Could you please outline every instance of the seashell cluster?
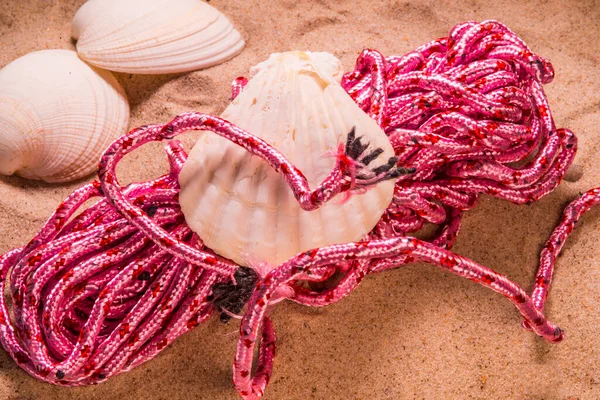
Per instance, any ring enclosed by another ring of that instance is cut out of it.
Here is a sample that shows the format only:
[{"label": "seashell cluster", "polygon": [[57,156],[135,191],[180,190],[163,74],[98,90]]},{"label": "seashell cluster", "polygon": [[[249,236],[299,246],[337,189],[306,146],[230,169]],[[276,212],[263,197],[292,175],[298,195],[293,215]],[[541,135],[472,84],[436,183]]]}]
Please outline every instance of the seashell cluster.
[{"label": "seashell cluster", "polygon": [[93,65],[113,71],[146,74],[175,73],[201,69],[221,63],[240,53],[245,43],[240,34],[226,17],[215,8],[200,0],[89,0],[77,12],[72,22],[72,35],[77,41],[77,50],[81,58]]},{"label": "seashell cluster", "polygon": [[129,106],[123,90],[111,73],[90,66],[81,60],[73,50],[43,50],[30,53],[15,60],[0,70],[0,174],[9,175],[16,174],[26,178],[55,182],[63,182],[80,178],[94,171],[100,156],[107,146],[117,137],[125,133],[129,123]]},{"label": "seashell cluster", "polygon": [[[265,162],[227,140],[212,133],[203,132],[180,173],[180,203],[188,224],[202,239],[208,247],[242,265],[264,262],[276,265],[303,251],[332,244],[360,240],[375,226],[393,198],[394,181],[384,181],[365,193],[355,195],[345,202],[333,200],[314,212],[301,209],[284,179]],[[222,114],[223,118],[262,138],[281,152],[304,173],[313,189],[330,173],[335,164],[335,158],[323,155],[346,141],[349,131],[355,126],[357,135],[362,135],[372,148],[384,149],[375,162],[384,163],[395,154],[386,135],[376,123],[360,109],[339,84],[342,73],[340,61],[329,53],[295,52],[277,53],[251,69],[249,83]]]}]

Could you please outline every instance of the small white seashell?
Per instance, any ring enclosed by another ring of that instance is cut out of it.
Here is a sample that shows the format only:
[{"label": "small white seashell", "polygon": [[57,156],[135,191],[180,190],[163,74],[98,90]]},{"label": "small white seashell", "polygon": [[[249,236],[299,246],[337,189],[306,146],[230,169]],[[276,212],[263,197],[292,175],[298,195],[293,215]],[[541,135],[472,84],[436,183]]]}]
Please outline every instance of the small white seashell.
[{"label": "small white seashell", "polygon": [[0,174],[9,175],[16,174],[26,178],[55,182],[63,182],[77,179],[93,172],[103,151],[117,137],[125,133],[129,123],[129,107],[123,90],[112,74],[92,67],[80,60],[73,50],[43,50],[30,53],[15,60],[0,70]]},{"label": "small white seashell", "polygon": [[240,34],[226,17],[215,8],[200,0],[88,0],[77,12],[72,22],[72,35],[77,41],[77,50],[81,58],[92,64],[112,71],[145,74],[176,73],[206,68],[223,62],[240,53],[245,44]]},{"label": "small white seashell", "polygon": [[[385,181],[363,194],[355,194],[345,203],[336,198],[314,212],[302,210],[285,180],[264,161],[227,140],[212,133],[202,132],[180,175],[180,203],[188,224],[202,239],[206,245],[221,255],[247,266],[257,260],[277,265],[298,253],[315,247],[360,240],[375,226],[393,198],[394,181]],[[251,81],[223,113],[222,117],[266,141],[281,152],[305,174],[311,187],[315,188],[333,169],[336,159],[322,155],[346,141],[348,133],[355,126],[357,136],[363,135],[371,147],[385,150],[371,165],[383,165],[394,153],[386,135],[376,123],[359,108],[339,84],[343,69],[338,59],[327,53],[288,52],[271,55],[269,59],[251,69]]]}]

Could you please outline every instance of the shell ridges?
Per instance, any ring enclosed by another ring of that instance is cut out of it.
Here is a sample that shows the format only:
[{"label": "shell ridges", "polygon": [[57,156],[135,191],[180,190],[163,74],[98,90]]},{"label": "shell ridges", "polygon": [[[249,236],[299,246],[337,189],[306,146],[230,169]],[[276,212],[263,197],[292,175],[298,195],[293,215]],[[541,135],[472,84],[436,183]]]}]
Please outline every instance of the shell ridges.
[{"label": "shell ridges", "polygon": [[[302,210],[284,179],[269,167],[267,163],[225,139],[204,131],[194,147],[180,175],[180,203],[188,224],[210,248],[242,265],[248,266],[252,260],[264,261],[276,266],[299,252],[331,244],[360,240],[374,227],[392,199],[394,182],[388,181],[382,182],[363,194],[355,194],[346,202],[335,199],[315,211]],[[339,60],[327,53],[289,52],[276,54],[251,69],[251,78],[247,85],[222,114],[223,118],[260,137],[285,155],[307,178],[311,187],[316,187],[331,171],[335,164],[334,158],[323,155],[346,141],[348,132],[354,127],[373,147],[385,150],[378,158],[380,162],[394,155],[391,145],[382,129],[357,106],[338,83],[343,71]]]},{"label": "shell ridges", "polygon": [[243,48],[245,43],[240,34],[226,17],[215,8],[200,0],[89,0],[77,12],[72,23],[72,35],[77,41],[77,50],[81,58],[92,64],[105,69],[120,72],[150,74],[185,72],[209,67],[223,62],[237,55]]},{"label": "shell ridges", "polygon": [[91,67],[80,59],[75,52],[68,50],[43,50],[30,53],[12,62],[0,70],[0,173],[6,175],[16,174],[31,179],[43,180],[49,182],[63,182],[78,179],[93,172],[104,149],[117,137],[125,133],[129,124],[129,107],[124,91],[111,73]]}]

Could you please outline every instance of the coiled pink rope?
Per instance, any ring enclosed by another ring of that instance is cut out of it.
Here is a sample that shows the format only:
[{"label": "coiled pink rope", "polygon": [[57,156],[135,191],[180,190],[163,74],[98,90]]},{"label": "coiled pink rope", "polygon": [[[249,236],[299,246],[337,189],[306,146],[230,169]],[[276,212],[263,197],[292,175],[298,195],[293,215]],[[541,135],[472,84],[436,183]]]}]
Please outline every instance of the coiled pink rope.
[{"label": "coiled pink rope", "polygon": [[[341,83],[358,105],[383,127],[397,153],[393,165],[371,167],[363,144],[351,137],[331,173],[315,191],[310,189],[302,173],[266,142],[219,118],[198,113],[184,113],[165,125],[142,126],[113,142],[100,161],[99,180],[70,194],[29,244],[0,257],[1,278],[10,286],[12,306],[0,295],[0,341],[7,352],[32,376],[54,384],[77,385],[97,383],[151,359],[175,338],[206,320],[216,308],[229,313],[217,299],[223,288],[236,280],[254,290],[240,326],[240,337],[233,367],[235,387],[244,399],[260,399],[272,373],[275,348],[274,326],[268,316],[273,303],[284,298],[310,306],[325,306],[344,298],[369,274],[419,261],[426,262],[472,280],[507,297],[524,317],[524,326],[553,343],[564,338],[561,330],[546,320],[543,311],[556,258],[579,217],[600,201],[600,189],[592,189],[566,208],[562,220],[542,251],[540,266],[531,296],[501,274],[449,251],[459,231],[462,213],[475,205],[480,194],[488,194],[520,204],[534,202],[558,186],[575,155],[577,139],[569,130],[556,129],[541,85],[553,79],[552,65],[532,52],[513,32],[496,21],[470,22],[457,25],[446,38],[436,40],[400,57],[385,57],[373,50],[362,51],[354,71],[345,75]],[[382,179],[397,179],[393,200],[376,227],[362,241],[314,249],[298,255],[264,275],[244,282],[238,274],[241,267],[209,250],[186,225],[178,204],[178,174],[187,156],[176,140],[166,146],[172,172],[156,180],[121,188],[114,170],[121,157],[147,142],[171,139],[187,130],[210,130],[262,158],[284,177],[304,210],[315,209],[340,193],[367,189]],[[429,243],[406,235],[419,230],[426,222],[440,225],[439,235]],[[335,274],[342,276],[321,292],[307,288],[302,282],[324,282]],[[233,82],[233,97],[243,90],[246,80],[240,77]],[[96,204],[76,215],[77,210],[92,197],[102,197]],[[258,365],[252,373],[254,346],[259,345]]]}]

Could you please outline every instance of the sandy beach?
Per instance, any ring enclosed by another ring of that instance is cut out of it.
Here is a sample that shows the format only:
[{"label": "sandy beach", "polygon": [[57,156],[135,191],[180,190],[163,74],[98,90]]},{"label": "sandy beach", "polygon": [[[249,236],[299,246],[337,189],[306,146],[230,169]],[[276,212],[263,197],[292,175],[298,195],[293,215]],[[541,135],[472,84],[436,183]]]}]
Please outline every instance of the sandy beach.
[{"label": "sandy beach", "polygon": [[[469,281],[421,263],[366,278],[358,289],[343,301],[322,309],[311,309],[288,302],[278,306],[273,316],[278,338],[278,351],[273,375],[264,399],[503,399],[556,400],[600,398],[600,256],[600,208],[584,216],[559,259],[547,310],[548,317],[566,331],[566,339],[558,345],[547,344],[520,326],[520,315],[506,299]],[[498,19],[518,34],[533,51],[552,61],[557,77],[545,88],[557,126],[572,129],[580,139],[576,162],[584,168],[583,178],[573,183],[563,182],[554,192],[528,207],[484,196],[476,207],[467,213],[454,251],[504,274],[528,290],[535,275],[539,251],[557,222],[564,206],[581,192],[600,185],[600,66],[600,2],[556,0],[487,2],[480,0],[364,1],[286,0],[258,1],[213,0],[209,3],[227,15],[248,42],[241,55],[217,67],[185,74],[163,75],[115,74],[128,95],[131,108],[131,128],[149,123],[164,123],[181,112],[194,110],[219,115],[229,102],[231,79],[246,74],[251,66],[266,59],[270,53],[291,50],[331,51],[349,71],[362,48],[374,48],[386,55],[400,55],[435,38],[447,35],[452,26],[467,20]],[[177,340],[152,361],[94,387],[62,388],[38,382],[23,371],[0,349],[0,400],[133,399],[165,400],[238,398],[231,382],[231,367],[238,336],[238,322],[223,324],[216,317]],[[0,0],[0,67],[31,51],[53,48],[76,48],[70,37],[71,18],[84,0]],[[51,185],[13,177],[0,177],[0,254],[21,245],[31,238],[66,195],[94,176],[71,184]],[[160,144],[145,146],[120,163],[119,175],[125,183],[160,176],[168,167]],[[188,148],[195,142],[193,133],[181,139]]]}]

